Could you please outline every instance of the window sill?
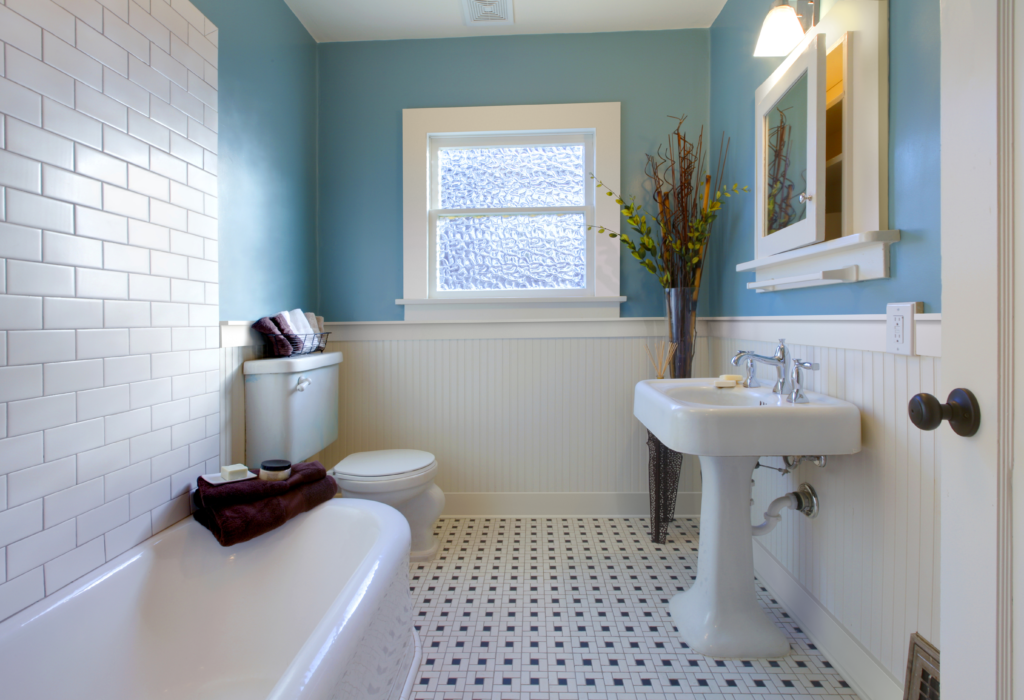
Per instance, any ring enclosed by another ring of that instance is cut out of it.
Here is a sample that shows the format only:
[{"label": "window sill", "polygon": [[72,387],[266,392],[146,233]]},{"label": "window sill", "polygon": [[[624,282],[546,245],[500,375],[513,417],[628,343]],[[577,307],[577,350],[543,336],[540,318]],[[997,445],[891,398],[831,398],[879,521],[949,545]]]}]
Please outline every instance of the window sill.
[{"label": "window sill", "polygon": [[578,319],[606,319],[619,317],[619,305],[628,299],[624,296],[592,297],[515,297],[423,299],[397,299],[396,304],[405,307],[405,321],[480,321]]}]

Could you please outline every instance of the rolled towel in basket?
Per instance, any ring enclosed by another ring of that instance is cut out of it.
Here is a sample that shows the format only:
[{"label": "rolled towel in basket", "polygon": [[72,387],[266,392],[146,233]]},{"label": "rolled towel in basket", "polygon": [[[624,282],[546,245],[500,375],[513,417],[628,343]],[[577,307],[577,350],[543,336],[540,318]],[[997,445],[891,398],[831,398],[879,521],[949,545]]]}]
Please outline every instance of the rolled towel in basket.
[{"label": "rolled towel in basket", "polygon": [[302,340],[296,333],[291,323],[287,312],[282,312],[272,317],[273,322],[279,327],[281,332],[290,343],[294,351],[298,352],[302,350],[303,344]]},{"label": "rolled towel in basket", "polygon": [[274,356],[289,356],[294,352],[291,343],[284,337],[276,324],[268,317],[263,317],[252,325],[253,329],[265,335],[270,346],[271,345]]},{"label": "rolled towel in basket", "polygon": [[305,312],[304,316],[309,324],[313,333],[321,333],[322,331],[317,322],[317,317],[311,312]]},{"label": "rolled towel in basket", "polygon": [[315,331],[309,324],[302,309],[297,308],[287,312],[293,328],[297,334],[301,336],[304,343],[304,352],[311,352],[314,345],[314,339],[312,335]]},{"label": "rolled towel in basket", "polygon": [[276,529],[294,517],[332,499],[337,491],[337,483],[334,478],[325,476],[317,481],[304,484],[282,495],[269,497],[253,502],[218,508],[198,508],[193,515],[195,520],[211,531],[221,545],[226,547],[244,542]]}]

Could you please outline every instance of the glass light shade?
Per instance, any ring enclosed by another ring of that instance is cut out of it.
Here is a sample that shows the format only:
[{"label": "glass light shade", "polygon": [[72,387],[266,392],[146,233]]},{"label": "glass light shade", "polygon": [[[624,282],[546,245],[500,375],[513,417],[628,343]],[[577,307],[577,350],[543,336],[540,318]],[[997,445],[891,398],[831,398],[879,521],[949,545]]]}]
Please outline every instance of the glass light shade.
[{"label": "glass light shade", "polygon": [[758,57],[780,57],[787,56],[797,45],[804,36],[804,31],[793,7],[787,4],[781,4],[771,9],[765,18],[753,56]]}]

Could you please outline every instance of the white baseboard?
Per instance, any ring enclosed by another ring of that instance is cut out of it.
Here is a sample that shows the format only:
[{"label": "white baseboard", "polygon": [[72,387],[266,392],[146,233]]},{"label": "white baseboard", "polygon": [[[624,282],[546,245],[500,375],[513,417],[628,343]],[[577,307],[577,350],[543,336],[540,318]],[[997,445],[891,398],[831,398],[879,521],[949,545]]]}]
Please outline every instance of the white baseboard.
[{"label": "white baseboard", "polygon": [[903,689],[899,681],[856,640],[827,609],[822,606],[755,538],[753,551],[755,572],[791,617],[863,700],[903,700]]},{"label": "white baseboard", "polygon": [[[450,516],[560,516],[627,517],[649,517],[649,496],[647,492],[631,493],[603,493],[599,492],[577,493],[445,493],[446,502],[443,515]],[[675,512],[678,516],[700,514],[700,493],[680,492],[678,496]]]}]

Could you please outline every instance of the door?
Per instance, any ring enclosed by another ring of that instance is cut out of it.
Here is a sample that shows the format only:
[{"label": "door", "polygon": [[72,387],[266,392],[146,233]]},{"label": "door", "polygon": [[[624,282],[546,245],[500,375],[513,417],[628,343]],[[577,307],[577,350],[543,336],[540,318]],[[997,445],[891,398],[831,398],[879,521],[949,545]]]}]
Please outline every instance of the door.
[{"label": "door", "polygon": [[1013,587],[1013,528],[1011,486],[1014,443],[1014,220],[1015,170],[1013,136],[1021,115],[1014,116],[1014,6],[1022,0],[941,0],[941,126],[942,378],[941,401],[954,387],[972,389],[981,406],[981,427],[975,436],[964,439],[943,424],[939,444],[942,454],[941,491],[940,640],[942,697],[956,699],[986,698],[1009,700],[1013,695],[1012,593]]}]

